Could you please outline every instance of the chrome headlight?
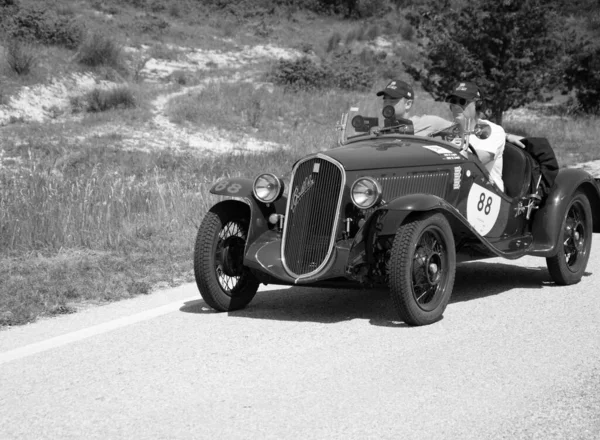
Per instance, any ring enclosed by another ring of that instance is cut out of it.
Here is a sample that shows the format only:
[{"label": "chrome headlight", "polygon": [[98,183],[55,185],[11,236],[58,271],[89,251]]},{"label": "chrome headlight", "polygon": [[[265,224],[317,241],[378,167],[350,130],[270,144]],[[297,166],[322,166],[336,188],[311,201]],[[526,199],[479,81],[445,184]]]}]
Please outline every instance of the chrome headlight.
[{"label": "chrome headlight", "polygon": [[352,184],[351,191],[351,198],[353,203],[360,209],[369,209],[381,201],[382,195],[382,189],[380,184],[374,179],[370,177],[361,177]]},{"label": "chrome headlight", "polygon": [[279,178],[272,174],[267,173],[257,176],[253,185],[253,194],[258,200],[264,203],[271,203],[278,199],[283,192],[283,183]]}]

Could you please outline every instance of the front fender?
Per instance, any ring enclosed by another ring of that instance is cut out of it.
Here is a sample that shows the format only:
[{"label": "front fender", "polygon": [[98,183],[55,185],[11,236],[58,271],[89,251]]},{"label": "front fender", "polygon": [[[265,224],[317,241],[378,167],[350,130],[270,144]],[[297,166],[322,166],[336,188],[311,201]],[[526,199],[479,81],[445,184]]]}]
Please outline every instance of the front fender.
[{"label": "front fender", "polygon": [[253,198],[253,181],[250,179],[236,177],[238,178],[228,178],[217,181],[209,190],[211,194],[233,197],[246,197]]},{"label": "front fender", "polygon": [[565,211],[576,191],[580,190],[586,194],[592,207],[593,225],[593,232],[600,232],[600,217],[598,213],[600,206],[600,192],[594,178],[587,172],[581,169],[571,168],[563,168],[559,172],[552,188],[539,210],[534,214],[532,225],[533,249],[530,253],[537,256],[548,257],[556,255],[558,243]]},{"label": "front fender", "polygon": [[248,225],[248,233],[246,247],[257,239],[258,237],[269,229],[268,223],[268,219],[271,214],[284,214],[287,203],[287,199],[284,195],[273,203],[267,204],[258,201],[253,194],[253,181],[246,178],[228,178],[217,181],[209,190],[212,194],[237,198],[237,200],[225,200],[218,203],[217,205],[238,211],[242,217],[247,217]]},{"label": "front fender", "polygon": [[349,255],[348,271],[352,272],[354,268],[366,262],[373,263],[374,244],[377,237],[395,235],[399,226],[404,222],[410,214],[435,210],[445,213],[452,225],[459,225],[461,231],[469,230],[474,235],[479,236],[463,216],[451,205],[442,198],[428,194],[412,194],[400,197],[380,207],[370,215],[365,223],[357,233],[352,244]]},{"label": "front fender", "polygon": [[385,220],[382,224],[378,235],[391,235],[395,234],[397,229],[404,221],[407,216],[414,212],[421,212],[435,210],[439,210],[451,212],[454,217],[462,217],[455,208],[443,199],[437,196],[429,194],[412,194],[399,197],[379,208],[375,213],[381,215],[385,210]]}]

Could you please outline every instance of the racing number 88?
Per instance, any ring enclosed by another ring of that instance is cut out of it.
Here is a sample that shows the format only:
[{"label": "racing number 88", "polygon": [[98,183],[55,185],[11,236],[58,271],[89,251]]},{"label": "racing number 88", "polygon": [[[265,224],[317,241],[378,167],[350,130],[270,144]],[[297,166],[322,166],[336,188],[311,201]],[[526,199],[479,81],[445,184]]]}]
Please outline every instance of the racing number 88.
[{"label": "racing number 88", "polygon": [[485,215],[489,214],[491,210],[492,201],[492,197],[488,196],[486,201],[486,197],[484,193],[481,193],[480,196],[477,206],[478,211],[484,211]]},{"label": "racing number 88", "polygon": [[219,191],[225,190],[226,188],[228,193],[234,194],[240,191],[241,187],[241,185],[237,183],[234,183],[230,184],[230,182],[226,180],[219,182],[214,188],[214,190]]}]

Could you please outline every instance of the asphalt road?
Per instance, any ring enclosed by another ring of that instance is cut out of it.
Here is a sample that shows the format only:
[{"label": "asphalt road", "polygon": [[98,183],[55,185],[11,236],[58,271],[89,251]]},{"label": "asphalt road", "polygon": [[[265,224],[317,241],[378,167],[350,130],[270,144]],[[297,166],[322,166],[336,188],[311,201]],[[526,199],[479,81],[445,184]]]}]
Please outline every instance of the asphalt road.
[{"label": "asphalt road", "polygon": [[442,321],[427,327],[411,328],[396,319],[386,290],[334,290],[268,287],[243,311],[221,314],[210,311],[199,297],[193,284],[0,332],[0,439],[457,439],[600,439],[600,235],[595,234],[592,256],[584,279],[575,286],[559,287],[550,280],[543,258],[524,258],[514,262],[496,259],[459,265],[454,295]]}]

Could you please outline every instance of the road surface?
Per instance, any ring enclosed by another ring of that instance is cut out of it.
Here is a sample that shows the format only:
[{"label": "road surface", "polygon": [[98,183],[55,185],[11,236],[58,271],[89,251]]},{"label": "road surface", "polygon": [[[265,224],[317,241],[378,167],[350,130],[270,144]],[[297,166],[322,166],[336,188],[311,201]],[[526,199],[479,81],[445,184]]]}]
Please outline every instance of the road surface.
[{"label": "road surface", "polygon": [[529,257],[514,261],[495,259],[459,265],[453,297],[440,323],[414,329],[397,320],[386,290],[338,290],[272,286],[262,289],[247,309],[232,313],[215,313],[206,307],[192,284],[0,332],[0,439],[513,439],[600,439],[600,235],[595,234],[592,256],[583,280],[575,286],[561,287],[551,282],[543,259]]}]

